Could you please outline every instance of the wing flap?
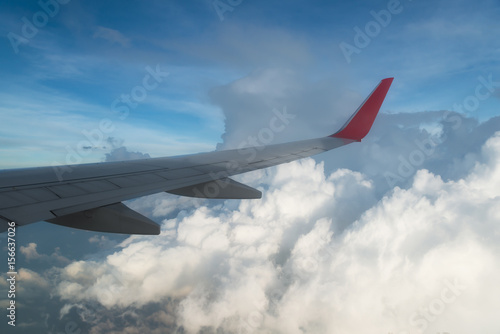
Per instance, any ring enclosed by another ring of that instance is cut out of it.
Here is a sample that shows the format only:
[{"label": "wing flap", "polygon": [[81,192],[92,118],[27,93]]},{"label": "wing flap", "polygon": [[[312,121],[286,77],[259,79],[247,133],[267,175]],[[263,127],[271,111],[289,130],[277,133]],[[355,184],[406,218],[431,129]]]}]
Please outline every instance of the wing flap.
[{"label": "wing flap", "polygon": [[45,221],[55,224],[80,229],[101,232],[128,234],[157,235],[160,234],[160,226],[148,218],[127,207],[122,203],[115,203],[115,204],[78,212],[67,215],[57,217]]},{"label": "wing flap", "polygon": [[262,197],[262,193],[258,190],[228,178],[221,179],[202,183],[191,186],[176,189],[167,191],[168,193],[183,196],[199,198],[222,199],[258,199]]}]

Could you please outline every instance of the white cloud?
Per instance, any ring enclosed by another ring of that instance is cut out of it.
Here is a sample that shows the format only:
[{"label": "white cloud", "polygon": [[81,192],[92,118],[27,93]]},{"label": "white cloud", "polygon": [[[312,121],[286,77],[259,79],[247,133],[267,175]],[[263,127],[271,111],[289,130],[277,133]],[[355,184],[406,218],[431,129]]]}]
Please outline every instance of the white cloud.
[{"label": "white cloud", "polygon": [[[322,165],[308,159],[268,170],[244,175],[243,179],[254,186],[269,183],[269,188],[261,201],[242,201],[235,209],[231,203],[182,210],[175,218],[166,220],[159,237],[132,237],[123,243],[120,250],[102,260],[74,262],[62,270],[62,280],[58,285],[57,294],[71,303],[96,300],[108,307],[132,307],[138,310],[153,302],[163,305],[157,312],[167,312],[191,334],[207,327],[220,328],[223,332],[340,333],[446,331],[452,333],[469,333],[480,327],[488,331],[499,330],[495,321],[500,289],[496,283],[500,278],[499,243],[500,132],[483,145],[482,160],[463,179],[446,181],[425,170],[419,170],[408,189],[397,188],[373,205],[373,184],[361,174],[347,170],[338,170],[327,177]],[[359,218],[342,214],[362,201],[371,207]],[[341,227],[337,223],[338,218],[347,220]]]},{"label": "white cloud", "polygon": [[95,244],[100,247],[99,248],[103,249],[107,249],[115,247],[118,243],[116,241],[112,240],[106,236],[102,235],[95,235],[91,237],[88,240],[90,244]]},{"label": "white cloud", "polygon": [[25,256],[28,261],[31,260],[40,258],[41,256],[37,251],[37,244],[35,243],[29,243],[28,246],[21,246],[20,248],[20,252]]},{"label": "white cloud", "polygon": [[30,243],[26,246],[20,246],[20,253],[23,254],[28,261],[37,260],[49,261],[49,262],[54,260],[59,263],[66,264],[70,262],[70,260],[64,256],[60,254],[60,248],[56,247],[51,255],[42,254],[38,253],[37,248],[37,243]]},{"label": "white cloud", "polygon": [[[260,131],[264,128],[274,129],[271,140],[257,143],[261,145],[316,137],[333,133],[341,127],[363,100],[363,96],[348,90],[342,82],[342,78],[327,77],[311,82],[310,77],[300,70],[293,70],[277,67],[253,71],[247,76],[224,86],[217,87],[211,91],[210,96],[214,104],[220,107],[224,113],[225,119],[225,132],[222,136],[223,142],[219,145],[219,149],[235,148],[246,142],[246,146],[252,146],[249,136],[258,138]],[[278,121],[272,121],[276,116],[276,110],[283,115],[285,110],[288,117],[278,117]],[[373,82],[371,87],[367,89],[366,96],[370,90],[377,83]]]}]

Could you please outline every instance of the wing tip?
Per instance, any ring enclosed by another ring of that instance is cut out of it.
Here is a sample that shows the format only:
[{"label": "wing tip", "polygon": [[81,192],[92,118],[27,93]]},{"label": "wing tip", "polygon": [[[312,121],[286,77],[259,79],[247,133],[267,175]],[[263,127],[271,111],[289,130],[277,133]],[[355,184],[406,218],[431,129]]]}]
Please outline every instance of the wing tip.
[{"label": "wing tip", "polygon": [[329,136],[332,137],[351,140],[360,142],[369,132],[378,113],[390,87],[395,77],[389,77],[381,80],[381,81],[340,130]]}]

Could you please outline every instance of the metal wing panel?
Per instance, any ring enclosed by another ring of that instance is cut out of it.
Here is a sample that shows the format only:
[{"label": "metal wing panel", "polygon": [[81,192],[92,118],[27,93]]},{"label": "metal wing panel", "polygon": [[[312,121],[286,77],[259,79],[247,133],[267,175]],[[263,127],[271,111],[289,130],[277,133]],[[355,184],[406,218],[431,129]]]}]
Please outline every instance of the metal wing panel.
[{"label": "metal wing panel", "polygon": [[[346,144],[342,139],[326,137],[317,139],[254,148],[251,156],[245,151],[239,150],[219,151],[186,156],[150,159],[113,163],[91,164],[60,167],[73,169],[60,182],[52,167],[36,168],[38,178],[22,181],[28,170],[1,171],[0,176],[0,200],[0,215],[12,220],[21,225],[52,218],[115,203],[145,195],[186,187],[223,178],[230,176],[295,160],[331,149]],[[46,198],[25,195],[35,192],[39,195],[46,193]],[[17,187],[13,188],[11,183],[16,183]]]},{"label": "metal wing panel", "polygon": [[14,221],[20,225],[28,224],[34,222],[53,218],[56,216],[65,215],[80,211],[111,204],[163,191],[208,181],[213,180],[207,175],[202,175],[179,180],[165,180],[162,182],[157,182],[126,187],[113,190],[95,193],[89,193],[84,195],[59,198],[56,200],[44,201],[27,204],[22,204],[0,209],[0,215]]}]

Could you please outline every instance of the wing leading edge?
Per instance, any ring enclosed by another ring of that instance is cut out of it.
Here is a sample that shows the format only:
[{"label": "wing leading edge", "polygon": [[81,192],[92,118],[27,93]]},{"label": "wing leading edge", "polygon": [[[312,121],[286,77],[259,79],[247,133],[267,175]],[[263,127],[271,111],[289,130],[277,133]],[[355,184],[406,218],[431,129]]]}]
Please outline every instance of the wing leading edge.
[{"label": "wing leading edge", "polygon": [[122,201],[160,192],[167,192],[183,196],[207,198],[261,198],[261,192],[228,178],[231,176],[288,162],[311,156],[354,142],[359,142],[367,135],[376,117],[393,79],[388,78],[382,80],[341,129],[330,136],[281,144],[232,150],[211,152],[182,156],[135,160],[131,161],[8,170],[0,171],[0,223],[0,230],[6,230],[8,221],[14,221],[18,225],[24,225],[40,221],[46,221],[57,224],[87,230],[131,234],[160,234],[160,228],[156,223],[123,205]]}]

